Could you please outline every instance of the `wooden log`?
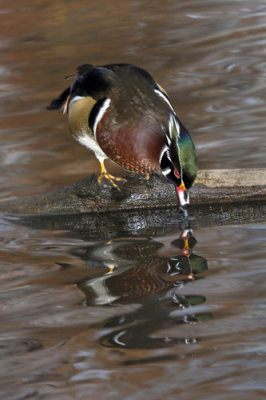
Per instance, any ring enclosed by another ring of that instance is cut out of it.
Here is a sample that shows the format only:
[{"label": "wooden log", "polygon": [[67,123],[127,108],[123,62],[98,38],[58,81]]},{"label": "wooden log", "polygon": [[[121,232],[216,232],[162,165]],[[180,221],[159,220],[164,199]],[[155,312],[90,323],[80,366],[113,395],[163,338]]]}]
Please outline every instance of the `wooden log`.
[{"label": "wooden log", "polygon": [[[121,211],[162,209],[160,208],[178,207],[174,186],[168,183],[163,177],[154,175],[147,181],[135,175],[127,177],[127,182],[121,185],[119,190],[98,184],[96,175],[92,175],[87,178],[73,185],[63,187],[51,192],[23,198],[13,201],[1,201],[0,206],[0,212],[11,215],[64,215],[86,213],[99,213]],[[192,208],[197,205],[249,202],[266,200],[266,169],[233,169],[231,170],[199,170],[197,179],[190,192]]]},{"label": "wooden log", "polygon": [[180,231],[188,227],[195,229],[202,227],[211,227],[221,225],[237,225],[247,223],[257,223],[265,220],[266,210],[266,203],[261,201],[248,202],[192,205],[189,210],[189,220],[188,225],[184,218],[183,213],[179,212],[178,207],[170,207],[150,209],[124,210],[118,212],[84,213],[69,215],[32,215],[15,217],[11,217],[11,221],[37,229],[59,230],[61,231],[70,232],[71,237],[75,237],[86,241],[91,240],[110,240],[117,236],[122,237],[156,237],[174,233],[178,236]]},{"label": "wooden log", "polygon": [[266,169],[260,168],[256,168],[252,169],[235,169],[227,170],[229,169],[206,170],[200,170],[195,183],[204,185],[210,188],[229,187],[237,187],[266,186]]}]

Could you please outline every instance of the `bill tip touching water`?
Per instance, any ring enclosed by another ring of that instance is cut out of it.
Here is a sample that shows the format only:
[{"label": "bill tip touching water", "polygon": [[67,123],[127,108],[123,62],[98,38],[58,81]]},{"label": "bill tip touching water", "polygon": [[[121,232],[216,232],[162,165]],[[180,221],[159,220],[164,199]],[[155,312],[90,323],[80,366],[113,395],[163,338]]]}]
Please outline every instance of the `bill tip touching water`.
[{"label": "bill tip touching water", "polygon": [[175,186],[180,207],[187,217],[187,207],[189,203],[189,191],[197,175],[197,164],[194,144],[189,133],[177,116],[166,92],[152,77],[148,72],[141,68],[130,64],[112,64],[101,66],[86,64],[77,68],[77,73],[74,77],[74,83],[68,88],[46,108],[50,110],[62,108],[68,117],[70,130],[79,143],[93,151],[100,164],[101,170],[98,180],[100,185],[104,180],[109,181],[113,187],[118,188],[122,178],[112,176],[107,171],[104,163],[107,158],[111,160],[126,170],[147,175],[157,172],[161,173],[167,180]]}]

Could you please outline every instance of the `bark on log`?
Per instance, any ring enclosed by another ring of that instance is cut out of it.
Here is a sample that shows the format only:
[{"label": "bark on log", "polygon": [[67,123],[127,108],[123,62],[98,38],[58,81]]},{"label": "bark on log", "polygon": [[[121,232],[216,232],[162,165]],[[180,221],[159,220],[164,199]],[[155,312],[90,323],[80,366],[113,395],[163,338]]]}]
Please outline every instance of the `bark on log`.
[{"label": "bark on log", "polygon": [[[99,186],[97,182],[97,177],[93,175],[71,186],[66,186],[52,192],[23,198],[13,201],[1,201],[0,206],[0,212],[4,213],[16,223],[43,229],[53,229],[71,231],[71,235],[87,240],[111,239],[118,231],[121,237],[131,236],[160,236],[184,228],[184,217],[180,213],[174,187],[161,177],[154,176],[148,181],[134,177],[129,177],[127,183],[121,186],[120,192],[114,188]],[[197,180],[191,191],[191,204],[189,208],[190,222],[193,228],[226,224],[254,223],[265,220],[266,202],[266,170],[262,169],[252,170],[213,170],[199,171]]]},{"label": "bark on log", "polygon": [[43,229],[64,231],[66,235],[69,235],[86,241],[91,240],[110,240],[117,236],[122,237],[156,237],[174,233],[178,236],[180,231],[189,227],[195,229],[201,227],[215,227],[219,225],[238,225],[246,223],[254,223],[263,221],[265,218],[266,206],[265,202],[259,201],[250,202],[228,203],[200,205],[192,205],[189,210],[189,225],[184,219],[183,213],[179,212],[178,207],[168,207],[164,208],[121,211],[117,212],[87,213],[68,215],[35,215],[12,218],[11,222],[31,227],[35,229]]},{"label": "bark on log", "polygon": [[[87,213],[101,213],[110,211],[135,210],[146,210],[170,207],[177,207],[178,203],[173,185],[169,184],[163,177],[154,175],[147,181],[136,176],[129,176],[126,183],[120,185],[120,190],[106,186],[98,185],[96,174],[91,176],[71,186],[66,186],[51,192],[23,198],[17,200],[0,203],[0,212],[11,215],[61,215]],[[232,170],[202,170],[198,172],[198,177],[190,192],[191,205],[215,204],[266,200],[266,169],[234,169]]]}]

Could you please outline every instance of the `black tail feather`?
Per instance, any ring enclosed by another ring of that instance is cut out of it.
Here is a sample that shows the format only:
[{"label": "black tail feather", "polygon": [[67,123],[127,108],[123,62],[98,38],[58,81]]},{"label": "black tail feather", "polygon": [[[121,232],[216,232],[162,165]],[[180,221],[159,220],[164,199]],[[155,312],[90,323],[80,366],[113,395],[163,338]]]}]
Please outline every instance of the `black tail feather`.
[{"label": "black tail feather", "polygon": [[64,104],[66,100],[70,93],[70,87],[66,89],[57,97],[58,98],[53,99],[49,105],[47,107],[48,110],[53,110],[60,109]]}]

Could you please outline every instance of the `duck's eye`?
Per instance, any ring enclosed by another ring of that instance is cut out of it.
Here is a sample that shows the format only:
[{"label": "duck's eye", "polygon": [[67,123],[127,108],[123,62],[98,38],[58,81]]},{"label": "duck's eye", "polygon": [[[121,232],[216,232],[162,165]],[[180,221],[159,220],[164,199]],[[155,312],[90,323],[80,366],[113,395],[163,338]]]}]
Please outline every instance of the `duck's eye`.
[{"label": "duck's eye", "polygon": [[180,179],[180,174],[176,168],[174,170],[174,174],[177,179]]}]

